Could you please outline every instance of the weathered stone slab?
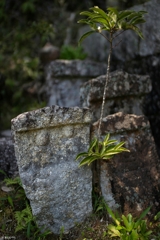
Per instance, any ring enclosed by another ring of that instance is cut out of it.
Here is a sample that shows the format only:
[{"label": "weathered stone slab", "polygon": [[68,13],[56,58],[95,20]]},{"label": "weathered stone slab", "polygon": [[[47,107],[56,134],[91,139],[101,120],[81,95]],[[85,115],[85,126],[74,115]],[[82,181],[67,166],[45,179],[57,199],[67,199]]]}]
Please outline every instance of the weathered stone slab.
[{"label": "weathered stone slab", "polygon": [[[120,70],[111,73],[110,78],[108,84],[106,95],[106,99],[104,111],[104,116],[115,113],[119,111],[124,111],[122,112],[126,113],[141,115],[142,113],[142,106],[144,97],[151,89],[151,84],[149,76],[142,75],[130,74]],[[97,121],[99,119],[105,83],[106,79],[106,75],[102,75],[102,76],[92,79],[84,84],[82,86],[80,90],[81,102],[81,106],[90,108],[93,114],[93,121]]]},{"label": "weathered stone slab", "polygon": [[[0,140],[0,169],[4,171],[7,175],[8,177],[12,177],[17,175],[18,174],[18,170],[17,161],[15,156],[14,145],[12,138],[8,136],[9,137],[1,137]],[[3,175],[5,174],[0,173],[0,180],[3,180],[5,176]]]},{"label": "weathered stone slab", "polygon": [[[159,180],[160,174],[160,161],[157,154],[155,144],[150,129],[149,123],[144,116],[137,116],[133,114],[125,114],[120,112],[103,118],[101,133],[102,140],[107,133],[111,133],[111,138],[126,142],[125,147],[129,149],[130,153],[127,152],[117,155],[109,161],[101,161],[100,170],[100,183],[102,194],[107,203],[113,208],[119,205],[123,213],[127,214],[130,212],[136,216],[147,207],[152,206],[151,213],[156,213],[159,208],[160,184]],[[98,121],[92,125],[92,138],[96,133],[98,125]]]},{"label": "weathered stone slab", "polygon": [[52,62],[46,67],[45,72],[45,78],[46,80],[44,88],[45,95],[47,96],[47,104],[48,106],[57,105],[64,107],[69,107],[80,106],[80,99],[79,90],[81,85],[88,80],[94,77],[96,77],[100,75],[105,74],[106,70],[106,64],[102,63],[103,64],[88,60],[57,60]]},{"label": "weathered stone slab", "polygon": [[63,226],[66,232],[73,227],[76,222],[81,222],[91,213],[92,209],[91,190],[92,192],[92,178],[91,169],[87,167],[82,168],[78,168],[78,163],[75,159],[76,155],[80,152],[86,151],[88,147],[90,139],[90,128],[91,114],[88,109],[81,109],[77,107],[73,108],[62,108],[57,106],[53,106],[40,109],[35,111],[23,113],[12,120],[12,128],[15,144],[15,151],[19,169],[19,173],[27,196],[30,201],[33,213],[37,220],[39,227],[44,226],[57,234],[59,233],[61,227]]}]

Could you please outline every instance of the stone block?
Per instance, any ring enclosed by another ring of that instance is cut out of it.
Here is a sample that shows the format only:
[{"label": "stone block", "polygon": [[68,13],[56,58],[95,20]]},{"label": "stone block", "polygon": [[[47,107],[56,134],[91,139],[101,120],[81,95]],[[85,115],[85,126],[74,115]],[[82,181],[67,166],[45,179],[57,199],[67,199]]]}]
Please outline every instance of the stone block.
[{"label": "stone block", "polygon": [[[139,116],[132,114],[125,114],[120,112],[103,118],[101,130],[101,138],[103,139],[107,133],[111,133],[111,138],[120,141],[125,141],[125,147],[130,150],[130,153],[126,152],[118,154],[108,161],[100,161],[100,183],[102,195],[110,207],[114,208],[119,206],[123,214],[131,213],[135,216],[139,216],[139,213],[143,211],[146,207],[152,206],[151,213],[156,214],[159,208],[160,186],[160,162],[151,132],[149,123],[143,115]],[[96,134],[98,126],[98,121],[92,125],[92,139]]]},{"label": "stone block", "polygon": [[[142,109],[143,101],[145,96],[151,89],[151,82],[149,76],[143,75],[130,74],[120,70],[118,70],[111,73],[107,88],[105,105],[104,110],[104,116],[115,113],[121,111],[125,113],[141,115],[142,113]],[[89,107],[93,114],[93,122],[98,120],[100,118],[100,114],[103,95],[105,82],[106,80],[106,75],[102,75],[83,84],[80,90],[80,95],[81,107]]]},{"label": "stone block", "polygon": [[47,105],[50,106],[54,105],[58,105],[62,107],[69,107],[80,106],[80,97],[79,93],[80,87],[83,83],[94,77],[96,77],[100,75],[105,74],[106,70],[106,64],[102,63],[97,63],[93,61],[87,60],[57,60],[52,62],[46,67],[45,72],[45,79],[46,79],[43,92],[44,91],[47,98]]},{"label": "stone block", "polygon": [[91,195],[92,187],[92,176],[91,169],[87,167],[79,168],[78,163],[75,159],[76,155],[80,152],[86,151],[88,147],[90,139],[90,130],[91,114],[88,109],[81,109],[77,107],[73,108],[62,108],[58,106],[52,106],[29,112],[23,113],[12,120],[12,128],[15,144],[15,151],[20,175],[27,197],[30,201],[33,214],[36,218],[39,227],[44,226],[56,234],[59,234],[61,226],[63,226],[66,232],[74,226],[76,222],[82,222],[92,211],[92,199]]},{"label": "stone block", "polygon": [[[0,170],[2,170],[6,173],[8,177],[13,177],[18,175],[18,170],[17,161],[15,156],[14,145],[13,141],[11,137],[7,136],[8,137],[1,137],[0,140]],[[0,180],[3,180],[5,178],[4,174],[0,173]]]}]

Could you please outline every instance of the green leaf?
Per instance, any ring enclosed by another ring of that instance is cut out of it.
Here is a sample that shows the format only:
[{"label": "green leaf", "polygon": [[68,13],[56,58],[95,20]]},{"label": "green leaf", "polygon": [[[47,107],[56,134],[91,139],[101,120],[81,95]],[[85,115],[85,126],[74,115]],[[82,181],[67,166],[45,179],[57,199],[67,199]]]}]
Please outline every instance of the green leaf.
[{"label": "green leaf", "polygon": [[95,153],[99,153],[99,143],[98,138],[95,145]]},{"label": "green leaf", "polygon": [[30,238],[31,234],[31,222],[30,220],[27,226],[27,238]]},{"label": "green leaf", "polygon": [[136,17],[139,16],[138,12],[133,11],[127,18],[127,21],[130,21]]},{"label": "green leaf", "polygon": [[88,32],[87,32],[81,36],[81,38],[79,39],[79,43],[80,45],[82,41],[87,37],[93,33],[95,33],[95,31],[93,30]]},{"label": "green leaf", "polygon": [[122,142],[118,143],[115,147],[115,149],[121,148],[121,145],[122,147],[125,143],[126,142]]},{"label": "green leaf", "polygon": [[117,20],[119,21],[123,21],[122,20],[127,18],[132,12],[133,11],[122,11],[120,12],[119,12]]},{"label": "green leaf", "polygon": [[89,24],[87,19],[82,19],[77,22],[78,23],[82,23]]},{"label": "green leaf", "polygon": [[89,156],[85,158],[80,162],[79,167],[84,166],[82,165],[88,164],[89,165],[91,160],[92,161],[93,161],[97,159],[97,157],[93,156]]},{"label": "green leaf", "polygon": [[140,220],[144,218],[148,213],[150,211],[151,207],[149,207],[143,211],[140,216],[138,220]]},{"label": "green leaf", "polygon": [[101,23],[106,25],[106,27],[110,28],[110,26],[108,20],[100,17],[99,16],[97,17],[98,16],[95,17],[91,20],[97,23]]},{"label": "green leaf", "polygon": [[132,219],[132,215],[130,214],[128,214],[127,219],[123,214],[122,217],[123,221],[126,228],[128,232],[132,231],[132,230],[134,226],[134,221]]},{"label": "green leaf", "polygon": [[108,11],[115,14],[116,15],[118,15],[118,12],[116,8],[110,7],[106,9],[108,10]]},{"label": "green leaf", "polygon": [[139,18],[135,19],[132,23],[134,25],[140,24],[146,22],[143,18]]},{"label": "green leaf", "polygon": [[108,233],[112,236],[110,237],[117,237],[115,236],[121,237],[121,233],[117,230],[115,226],[111,224],[109,224],[108,227],[107,227],[110,232]]},{"label": "green leaf", "polygon": [[89,149],[88,148],[88,153],[92,153],[93,152],[93,148],[94,148],[98,141],[99,140],[95,138],[91,143]]},{"label": "green leaf", "polygon": [[120,222],[116,217],[110,207],[106,204],[105,205],[106,209],[109,215],[110,215],[117,225],[118,227],[120,224]]},{"label": "green leaf", "polygon": [[7,198],[10,205],[14,208],[14,206],[12,198],[9,196],[7,197],[9,198]]},{"label": "green leaf", "polygon": [[108,133],[104,139],[104,142],[108,142],[109,138],[110,138],[110,134]]},{"label": "green leaf", "polygon": [[80,15],[84,15],[90,17],[91,18],[95,16],[96,15],[88,11],[84,11],[80,13]]},{"label": "green leaf", "polygon": [[[137,16],[132,19],[131,20],[129,24],[135,25],[138,24],[139,19],[141,21],[142,19],[144,23],[145,22],[144,18],[141,16]],[[137,23],[136,24],[136,22],[137,22]]]},{"label": "green leaf", "polygon": [[104,141],[102,144],[101,152],[100,150],[100,155],[103,155],[105,151],[106,147]]},{"label": "green leaf", "polygon": [[97,7],[93,7],[89,9],[91,10],[95,13],[99,13],[102,17],[106,19],[107,15],[103,10],[96,6]]},{"label": "green leaf", "polygon": [[131,240],[135,240],[139,239],[139,237],[137,231],[138,230],[132,230],[130,237]]},{"label": "green leaf", "polygon": [[158,212],[154,217],[154,219],[155,221],[159,219],[160,217],[160,212]]},{"label": "green leaf", "polygon": [[75,160],[77,160],[81,157],[83,156],[87,156],[89,154],[86,152],[81,152],[83,153],[79,153],[76,158]]},{"label": "green leaf", "polygon": [[110,145],[117,142],[117,140],[107,140],[109,141],[105,141],[105,145]]}]

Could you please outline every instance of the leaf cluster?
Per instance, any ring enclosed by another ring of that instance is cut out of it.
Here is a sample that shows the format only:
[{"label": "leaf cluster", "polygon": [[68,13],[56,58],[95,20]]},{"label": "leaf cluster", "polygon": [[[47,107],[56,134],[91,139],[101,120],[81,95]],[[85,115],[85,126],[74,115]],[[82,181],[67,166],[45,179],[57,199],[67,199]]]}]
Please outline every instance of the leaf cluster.
[{"label": "leaf cluster", "polygon": [[86,37],[95,32],[97,32],[101,33],[102,31],[106,31],[112,34],[116,33],[116,32],[121,30],[125,31],[130,29],[131,30],[135,31],[142,39],[143,35],[141,31],[137,25],[145,22],[144,15],[144,14],[148,12],[142,11],[137,12],[130,10],[118,11],[114,8],[108,8],[106,12],[101,9],[97,6],[90,8],[90,11],[84,11],[79,14],[87,17],[84,19],[79,20],[78,23],[81,23],[89,25],[92,30],[82,35],[79,41],[80,44]]},{"label": "leaf cluster", "polygon": [[[5,177],[4,182],[7,186],[11,186],[13,189],[13,191],[7,193],[7,197],[6,197],[2,199],[1,197],[0,201],[7,201],[7,202],[12,210],[11,212],[13,215],[13,222],[15,219],[16,225],[14,222],[14,229],[15,233],[20,232],[20,234],[23,233],[26,235],[27,239],[32,239],[30,238],[37,240],[43,240],[51,233],[49,230],[41,229],[37,226],[35,217],[33,216],[29,201],[26,196],[25,192],[22,186],[22,183],[19,177],[11,178]],[[0,170],[0,172],[4,174],[5,175],[4,171]],[[44,230],[43,232],[41,231]]]},{"label": "leaf cluster", "polygon": [[50,234],[51,232],[47,230],[42,233],[41,234],[40,230],[37,225],[35,221],[35,218],[32,213],[31,207],[27,204],[26,203],[26,208],[21,211],[16,211],[15,214],[15,218],[17,222],[17,225],[15,229],[15,233],[19,231],[25,230],[26,231],[26,235],[28,239],[34,234],[34,239],[37,239],[38,236],[40,240],[41,238],[46,236]]},{"label": "leaf cluster", "polygon": [[138,219],[134,219],[132,215],[130,214],[129,214],[126,216],[122,215],[121,217],[117,217],[109,207],[110,206],[106,205],[107,212],[108,212],[114,222],[113,224],[109,224],[107,228],[109,236],[112,238],[118,237],[122,240],[148,240],[150,235],[151,235],[152,231],[147,229],[147,221],[143,219],[148,213],[150,211],[150,207],[143,211]]},{"label": "leaf cluster", "polygon": [[76,158],[76,160],[77,160],[82,157],[84,157],[83,158],[78,166],[89,165],[96,160],[108,160],[112,158],[113,156],[122,152],[128,152],[130,151],[122,146],[126,143],[124,142],[117,143],[117,140],[108,139],[110,138],[110,134],[107,134],[103,141],[100,141],[96,138],[91,142],[89,148],[87,152],[83,152],[78,154]]}]

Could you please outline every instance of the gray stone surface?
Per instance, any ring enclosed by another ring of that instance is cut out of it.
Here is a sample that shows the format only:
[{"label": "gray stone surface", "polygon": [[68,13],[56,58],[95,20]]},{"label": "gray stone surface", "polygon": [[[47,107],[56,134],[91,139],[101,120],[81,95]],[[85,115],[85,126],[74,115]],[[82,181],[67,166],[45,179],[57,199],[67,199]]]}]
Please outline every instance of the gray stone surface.
[{"label": "gray stone surface", "polygon": [[90,129],[91,115],[88,109],[72,108],[62,108],[57,106],[53,106],[40,109],[35,111],[23,113],[12,120],[12,128],[15,144],[15,149],[21,180],[27,196],[30,201],[33,213],[37,220],[37,222],[40,227],[44,226],[57,234],[59,233],[61,227],[63,226],[66,232],[75,225],[76,222],[81,222],[92,212],[92,200],[91,196],[92,186],[92,178],[91,169],[87,167],[79,168],[78,163],[75,159],[76,155],[80,152],[86,151],[88,147],[90,138]]},{"label": "gray stone surface", "polygon": [[45,79],[46,79],[44,87],[44,91],[47,97],[47,106],[56,105],[64,107],[69,107],[80,106],[80,97],[79,93],[80,87],[83,83],[92,78],[106,73],[106,65],[104,64],[97,63],[93,61],[86,60],[80,61],[82,60],[57,60],[52,62],[46,67],[45,72]]},{"label": "gray stone surface", "polygon": [[[8,177],[12,177],[18,175],[18,168],[16,158],[15,156],[14,145],[12,138],[7,135],[7,137],[0,137],[0,169],[4,171],[7,175]],[[0,173],[0,180],[3,180],[5,176],[3,175],[5,174]],[[9,132],[3,131],[3,135],[9,134]]]},{"label": "gray stone surface", "polygon": [[[108,204],[113,208],[120,206],[122,213],[126,214],[131,213],[135,216],[139,216],[140,212],[144,211],[147,207],[152,206],[151,211],[153,215],[156,214],[159,208],[159,192],[160,184],[159,180],[160,174],[160,160],[157,154],[156,147],[151,132],[149,123],[144,115],[138,116],[131,114],[125,114],[120,112],[103,118],[101,130],[101,138],[103,139],[107,133],[111,133],[111,138],[120,141],[125,141],[125,147],[129,149],[131,153],[125,152],[117,155],[108,161],[101,161],[100,166],[100,183],[102,195]],[[98,126],[98,122],[95,122],[92,127],[91,134],[93,138],[96,134]]]},{"label": "gray stone surface", "polygon": [[[110,78],[108,84],[106,95],[106,99],[104,112],[104,116],[115,113],[119,111],[122,111],[126,113],[131,113],[139,115],[143,114],[142,113],[142,106],[145,95],[151,91],[151,82],[149,76],[145,76],[133,74],[129,74],[123,71],[119,70],[111,73]],[[96,78],[89,81],[82,85],[80,92],[81,106],[90,108],[93,114],[93,121],[97,121],[99,119],[104,89],[104,85],[106,80],[106,75],[101,76]]]}]

